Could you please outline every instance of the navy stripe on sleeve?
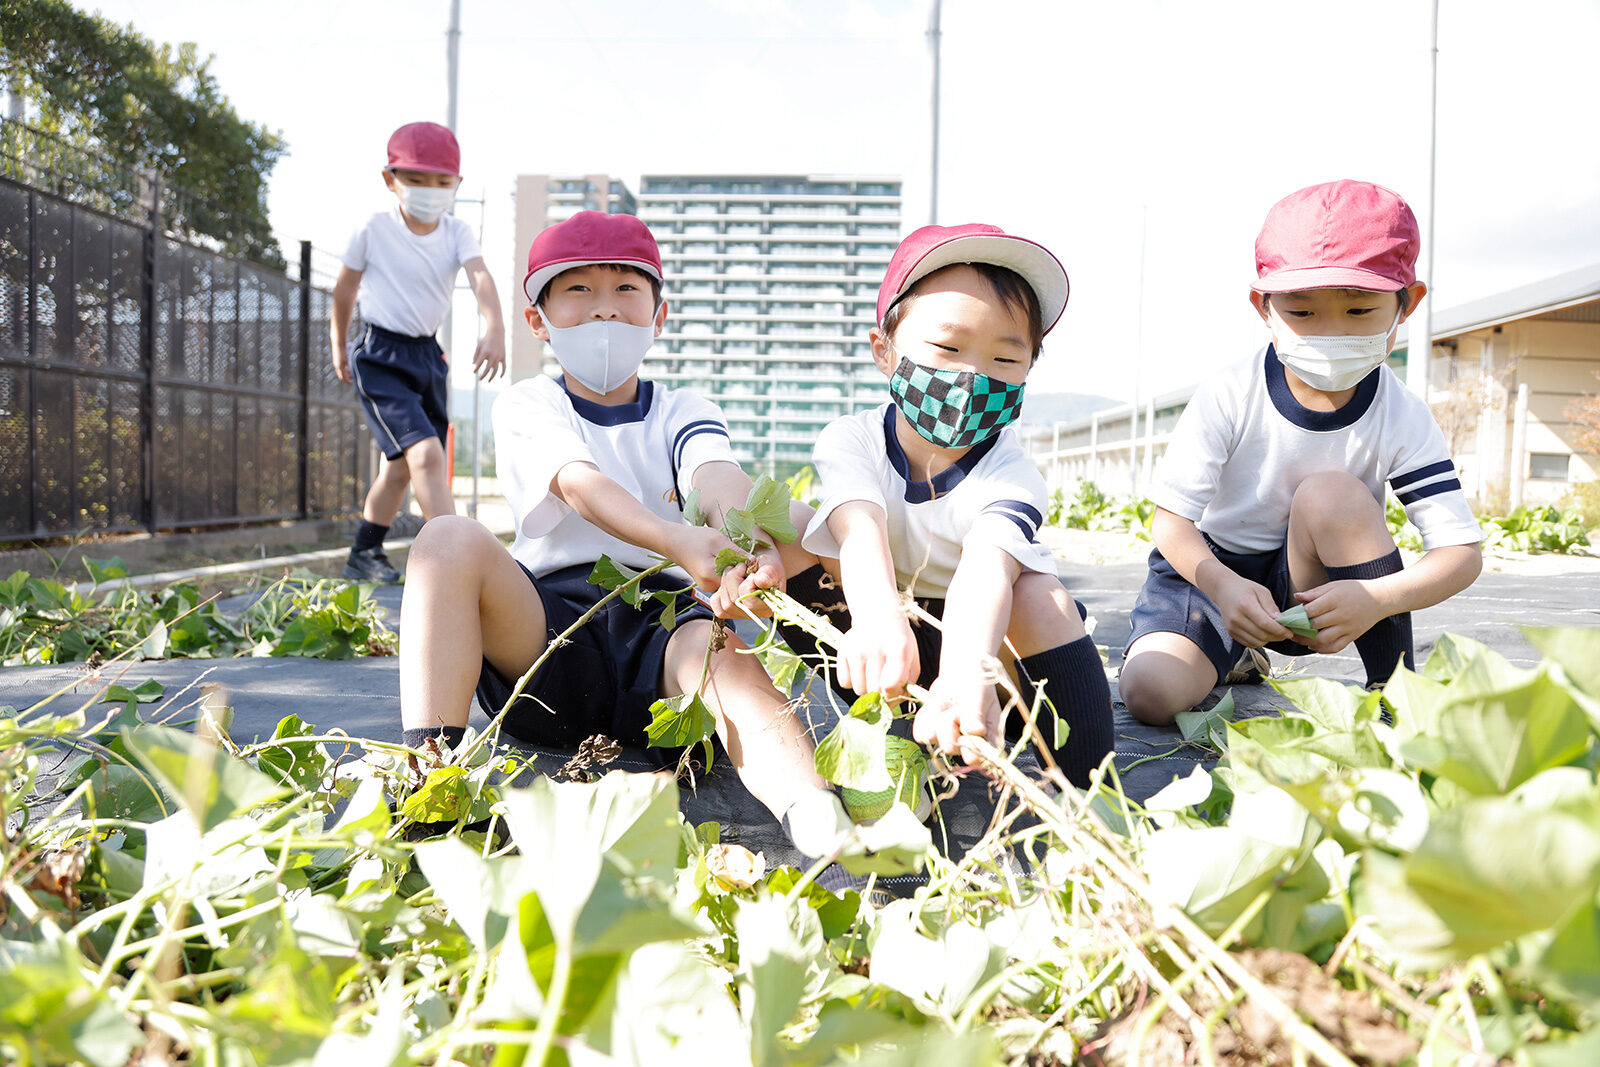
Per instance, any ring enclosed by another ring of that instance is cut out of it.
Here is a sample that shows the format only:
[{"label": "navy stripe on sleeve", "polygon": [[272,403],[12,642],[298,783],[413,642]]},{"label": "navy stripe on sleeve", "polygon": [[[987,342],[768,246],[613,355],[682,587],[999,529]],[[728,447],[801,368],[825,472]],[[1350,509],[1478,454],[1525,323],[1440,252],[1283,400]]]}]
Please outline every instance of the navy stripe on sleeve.
[{"label": "navy stripe on sleeve", "polygon": [[1409,505],[1427,497],[1450,491],[1459,491],[1463,488],[1458,478],[1451,478],[1424,486],[1416,490],[1397,494],[1398,500],[1404,505]]},{"label": "navy stripe on sleeve", "polygon": [[1022,533],[1025,539],[1030,542],[1036,542],[1035,532],[1024,518],[1007,510],[985,508],[985,513],[1003,517],[1014,523]]},{"label": "navy stripe on sleeve", "polygon": [[1043,515],[1030,504],[1024,501],[1014,500],[998,500],[987,506],[991,508],[1004,508],[1012,510],[1028,518],[1036,529],[1042,525]]},{"label": "navy stripe on sleeve", "polygon": [[1418,481],[1441,474],[1454,472],[1454,462],[1450,459],[1445,459],[1392,478],[1389,481],[1392,488],[1397,492],[1406,486]]},{"label": "navy stripe on sleeve", "polygon": [[716,433],[728,438],[728,431],[722,423],[716,420],[699,420],[688,424],[678,431],[674,439],[672,447],[672,463],[675,468],[681,463],[681,458],[684,446],[691,437],[707,432]]}]

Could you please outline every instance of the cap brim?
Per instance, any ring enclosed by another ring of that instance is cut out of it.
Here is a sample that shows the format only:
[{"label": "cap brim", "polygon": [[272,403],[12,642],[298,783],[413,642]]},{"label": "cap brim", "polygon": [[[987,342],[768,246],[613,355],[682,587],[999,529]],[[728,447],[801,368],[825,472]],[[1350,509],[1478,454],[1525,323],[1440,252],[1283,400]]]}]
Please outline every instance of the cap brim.
[{"label": "cap brim", "polygon": [[586,266],[604,264],[619,264],[636,268],[660,281],[664,281],[661,271],[651,262],[640,259],[611,257],[607,258],[578,258],[547,263],[526,275],[523,282],[523,290],[530,302],[536,302],[540,291],[549,281],[562,272]]},{"label": "cap brim", "polygon": [[1266,293],[1277,293],[1308,289],[1331,288],[1350,288],[1384,292],[1391,292],[1406,287],[1406,283],[1374,272],[1350,267],[1317,266],[1279,270],[1256,280],[1252,285],[1253,290]]},{"label": "cap brim", "polygon": [[958,264],[987,263],[1007,268],[1017,273],[1032,287],[1039,300],[1044,333],[1048,333],[1060,318],[1069,297],[1069,282],[1065,269],[1052,253],[1041,245],[1028,239],[1004,234],[972,234],[954,238],[930,250],[912,269],[895,300],[900,298],[920,279],[944,267]]},{"label": "cap brim", "polygon": [[444,174],[460,178],[459,170],[432,164],[426,164],[414,162],[389,163],[386,169],[391,170],[407,170],[425,173],[433,173]]}]

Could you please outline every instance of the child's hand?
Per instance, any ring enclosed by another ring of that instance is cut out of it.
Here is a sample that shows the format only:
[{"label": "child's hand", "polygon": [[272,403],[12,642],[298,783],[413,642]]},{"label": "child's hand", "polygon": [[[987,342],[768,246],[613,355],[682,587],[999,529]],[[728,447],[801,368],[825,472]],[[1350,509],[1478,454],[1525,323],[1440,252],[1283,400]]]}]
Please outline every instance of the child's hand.
[{"label": "child's hand", "polygon": [[702,593],[715,594],[721,590],[722,578],[716,567],[716,557],[719,552],[737,547],[720,531],[705,527],[676,523],[671,525],[666,555],[685,570]]},{"label": "child's hand", "polygon": [[839,647],[837,660],[840,685],[862,695],[880,690],[892,698],[903,697],[906,685],[919,678],[921,667],[917,645],[906,616],[896,611],[880,618],[857,616]]},{"label": "child's hand", "polygon": [[929,690],[928,698],[917,711],[913,726],[913,737],[919,742],[934,746],[947,754],[968,756],[961,741],[962,736],[980,736],[998,747],[1001,737],[1001,711],[993,677],[976,665],[972,670],[959,672],[942,672]]},{"label": "child's hand", "polygon": [[1274,602],[1270,593],[1264,586],[1233,574],[1229,581],[1220,590],[1216,600],[1229,634],[1247,647],[1260,648],[1272,642],[1293,638],[1293,633],[1276,621],[1281,610]]},{"label": "child's hand", "polygon": [[474,354],[473,363],[474,373],[480,381],[488,381],[492,380],[505,372],[505,350],[503,336],[497,330],[491,330],[479,340]]},{"label": "child's hand", "polygon": [[332,363],[335,373],[340,380],[347,384],[353,383],[353,375],[349,366],[348,357],[342,346],[332,348]]},{"label": "child's hand", "polygon": [[1306,607],[1307,613],[1318,629],[1317,636],[1305,644],[1319,653],[1336,653],[1391,613],[1374,595],[1366,582],[1359,580],[1340,580],[1330,582],[1295,594],[1295,598]]},{"label": "child's hand", "polygon": [[735,565],[723,573],[720,588],[710,601],[713,611],[721,618],[742,618],[750,616],[769,617],[772,611],[761,598],[750,595],[762,589],[782,589],[786,578],[785,569],[778,551],[771,546],[759,550],[746,562]]}]

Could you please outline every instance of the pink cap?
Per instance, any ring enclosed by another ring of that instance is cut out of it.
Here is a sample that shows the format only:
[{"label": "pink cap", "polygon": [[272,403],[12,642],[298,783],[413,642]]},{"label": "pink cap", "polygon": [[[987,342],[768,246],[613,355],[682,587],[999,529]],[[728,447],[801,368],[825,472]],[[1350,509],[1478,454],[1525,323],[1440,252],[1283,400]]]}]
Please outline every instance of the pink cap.
[{"label": "pink cap", "polygon": [[1355,288],[1392,292],[1416,282],[1415,268],[1419,247],[1419,227],[1412,210],[1396,192],[1374,184],[1349,179],[1304,188],[1287,196],[1272,207],[1254,246],[1258,278],[1251,288],[1268,293],[1317,288]]},{"label": "pink cap", "polygon": [[456,137],[446,126],[425,121],[407,124],[396,130],[388,140],[388,169],[402,169],[459,176],[460,150]]},{"label": "pink cap", "polygon": [[659,280],[663,278],[659,246],[646,225],[637,216],[585,210],[540,232],[533,240],[528,255],[528,270],[523,282],[524,291],[530,301],[537,301],[539,293],[548,281],[563,271],[589,265],[615,263],[636,267]]},{"label": "pink cap", "polygon": [[881,325],[889,308],[922,278],[948,265],[986,263],[1016,271],[1032,288],[1040,302],[1042,322],[1046,333],[1056,324],[1067,303],[1070,282],[1063,267],[1053,254],[1036,242],[1008,234],[992,224],[971,223],[950,227],[931,225],[921,227],[902,240],[892,256],[881,285],[877,303],[877,321]]}]

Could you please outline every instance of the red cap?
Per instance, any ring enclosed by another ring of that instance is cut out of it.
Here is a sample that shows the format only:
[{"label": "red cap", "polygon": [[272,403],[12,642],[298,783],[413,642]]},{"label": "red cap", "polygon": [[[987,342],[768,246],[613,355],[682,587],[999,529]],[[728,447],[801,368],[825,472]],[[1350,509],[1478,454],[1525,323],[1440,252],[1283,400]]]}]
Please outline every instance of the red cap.
[{"label": "red cap", "polygon": [[1420,240],[1418,223],[1411,209],[1396,192],[1369,182],[1342,180],[1304,188],[1287,196],[1272,207],[1254,246],[1258,279],[1251,288],[1266,293],[1318,288],[1355,288],[1390,292],[1413,285]]},{"label": "red cap", "polygon": [[971,223],[950,227],[930,225],[919,228],[899,243],[886,270],[877,301],[877,319],[880,327],[888,310],[920,279],[939,269],[956,264],[986,263],[1016,271],[1032,288],[1039,301],[1045,333],[1055,325],[1067,304],[1070,283],[1063,267],[1053,254],[1036,242],[1008,234],[992,224]]},{"label": "red cap", "polygon": [[523,282],[524,291],[531,303],[537,301],[539,293],[548,281],[563,271],[589,265],[615,263],[636,267],[659,280],[663,278],[659,246],[646,225],[637,216],[584,210],[561,222],[543,230],[533,239],[528,256],[528,270]]},{"label": "red cap", "polygon": [[456,138],[447,127],[433,122],[416,122],[402,126],[393,133],[388,142],[388,169],[402,169],[459,176],[460,149]]}]

